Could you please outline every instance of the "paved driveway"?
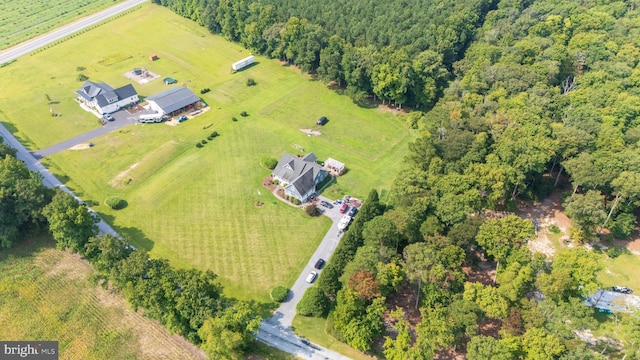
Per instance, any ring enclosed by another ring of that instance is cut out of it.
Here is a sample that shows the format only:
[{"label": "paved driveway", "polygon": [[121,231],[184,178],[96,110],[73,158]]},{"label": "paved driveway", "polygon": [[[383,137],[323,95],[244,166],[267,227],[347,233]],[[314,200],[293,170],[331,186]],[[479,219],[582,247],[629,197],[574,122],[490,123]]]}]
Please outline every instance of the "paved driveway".
[{"label": "paved driveway", "polygon": [[[306,290],[313,285],[306,282],[307,275],[312,271],[322,272],[314,268],[315,262],[320,258],[328,261],[335,250],[340,240],[341,235],[338,229],[338,223],[343,215],[339,211],[339,206],[334,206],[331,210],[318,205],[324,211],[324,215],[332,219],[333,223],[331,227],[292,287],[288,297],[275,312],[272,317],[263,321],[257,338],[261,341],[305,359],[342,360],[349,358],[306,341],[294,334],[291,327],[292,321],[296,314],[296,307]],[[321,196],[317,200],[332,203],[331,199]]]},{"label": "paved driveway", "polygon": [[[63,151],[77,145],[89,142],[90,140],[132,124],[136,124],[139,114],[133,115],[129,114],[126,110],[121,110],[111,114],[116,120],[108,122],[102,126],[69,139],[44,149],[33,151],[32,153],[37,159]],[[97,122],[99,119],[95,118]]]}]

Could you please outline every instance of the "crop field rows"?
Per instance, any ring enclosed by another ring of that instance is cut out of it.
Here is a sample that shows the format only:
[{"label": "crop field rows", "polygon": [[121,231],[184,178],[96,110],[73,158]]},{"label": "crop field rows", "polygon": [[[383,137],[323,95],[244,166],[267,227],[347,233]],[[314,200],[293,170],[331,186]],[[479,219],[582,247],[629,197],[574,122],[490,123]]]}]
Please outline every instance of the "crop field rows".
[{"label": "crop field rows", "polygon": [[42,0],[38,1],[24,0],[2,0],[0,4],[0,40],[1,38],[0,49],[8,48],[21,42],[39,35],[78,18],[89,15],[99,10],[115,4],[114,0]]},{"label": "crop field rows", "polygon": [[93,272],[90,265],[76,256],[49,247],[52,242],[45,238],[31,240],[44,248],[28,245],[12,250],[13,255],[0,255],[0,334],[0,338],[7,339],[41,340],[48,339],[59,341],[61,359],[193,359],[201,357],[199,351],[177,339],[155,322],[127,308],[121,297],[99,287],[91,282],[90,277]]}]

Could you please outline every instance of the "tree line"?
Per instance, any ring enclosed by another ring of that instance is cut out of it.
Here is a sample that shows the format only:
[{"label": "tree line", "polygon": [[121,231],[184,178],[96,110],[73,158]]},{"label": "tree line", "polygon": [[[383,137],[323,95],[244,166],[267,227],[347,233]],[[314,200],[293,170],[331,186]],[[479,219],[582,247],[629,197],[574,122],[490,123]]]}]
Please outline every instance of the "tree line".
[{"label": "tree line", "polygon": [[16,151],[2,142],[0,137],[0,248],[10,248],[30,233],[47,229],[51,232],[58,248],[79,254],[93,265],[99,279],[105,284],[120,291],[134,309],[143,309],[145,315],[158,321],[170,331],[180,335],[202,348],[210,359],[241,358],[243,353],[252,345],[261,320],[255,304],[223,296],[223,288],[213,272],[193,269],[177,269],[171,266],[167,260],[151,258],[145,250],[137,250],[125,240],[109,235],[99,235],[97,223],[100,219],[83,204],[79,203],[70,195],[58,189],[49,189],[44,186],[40,174],[30,171],[23,162],[15,158]]},{"label": "tree line", "polygon": [[167,7],[175,12],[204,26],[214,33],[241,44],[252,51],[299,66],[303,71],[313,73],[323,80],[337,85],[357,102],[364,102],[371,94],[385,102],[393,102],[400,108],[404,103],[417,108],[427,108],[433,105],[442,92],[450,75],[451,65],[461,58],[492,3],[486,0],[459,0],[439,2],[421,0],[361,1],[310,2],[295,0],[286,1],[216,0],[154,0],[153,2]]}]

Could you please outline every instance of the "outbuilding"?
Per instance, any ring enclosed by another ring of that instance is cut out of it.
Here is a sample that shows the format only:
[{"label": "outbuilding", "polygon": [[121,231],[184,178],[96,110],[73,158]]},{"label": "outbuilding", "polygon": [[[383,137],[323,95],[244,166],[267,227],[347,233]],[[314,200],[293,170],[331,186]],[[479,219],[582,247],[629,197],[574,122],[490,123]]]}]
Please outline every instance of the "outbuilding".
[{"label": "outbuilding", "polygon": [[327,159],[324,163],[324,168],[328,170],[333,176],[339,176],[343,174],[345,170],[345,165],[342,163],[336,160],[331,158],[327,158]]},{"label": "outbuilding", "polygon": [[247,57],[232,64],[232,69],[236,71],[240,70],[254,63],[255,62],[255,58],[251,55],[252,56]]},{"label": "outbuilding", "polygon": [[158,113],[173,116],[185,111],[190,111],[195,109],[199,109],[202,105],[200,98],[195,95],[191,90],[183,86],[177,86],[146,98],[146,99],[149,104],[150,108]]}]

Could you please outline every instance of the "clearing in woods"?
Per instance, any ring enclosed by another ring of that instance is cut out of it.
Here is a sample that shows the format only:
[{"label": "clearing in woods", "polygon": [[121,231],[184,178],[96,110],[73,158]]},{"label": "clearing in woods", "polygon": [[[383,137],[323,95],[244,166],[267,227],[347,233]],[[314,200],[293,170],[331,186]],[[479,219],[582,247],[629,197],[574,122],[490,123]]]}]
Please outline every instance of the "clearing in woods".
[{"label": "clearing in woods", "polygon": [[121,295],[115,294],[96,285],[91,278],[94,273],[90,264],[76,255],[55,249],[55,243],[47,236],[26,239],[10,250],[4,250],[0,255],[0,329],[0,339],[41,340],[59,340],[60,359],[204,359],[204,353],[181,337],[171,334],[157,322],[146,318],[126,305]]}]

